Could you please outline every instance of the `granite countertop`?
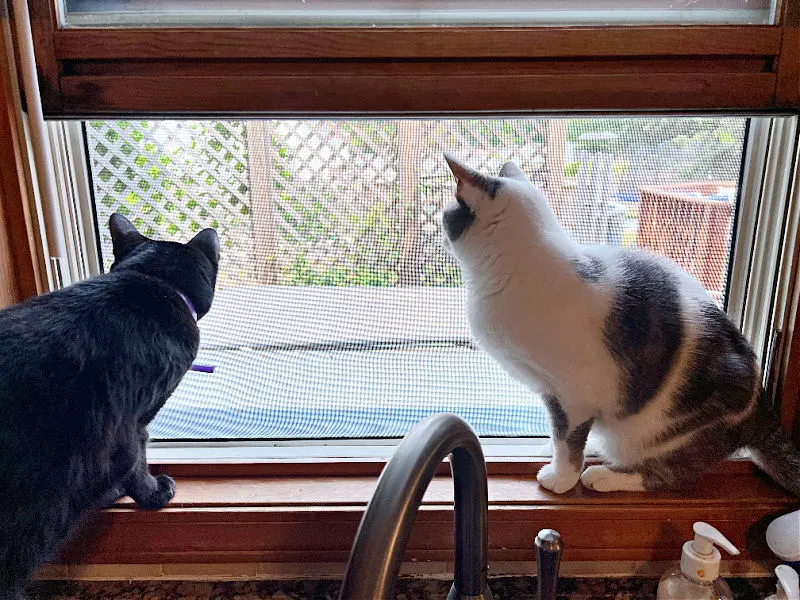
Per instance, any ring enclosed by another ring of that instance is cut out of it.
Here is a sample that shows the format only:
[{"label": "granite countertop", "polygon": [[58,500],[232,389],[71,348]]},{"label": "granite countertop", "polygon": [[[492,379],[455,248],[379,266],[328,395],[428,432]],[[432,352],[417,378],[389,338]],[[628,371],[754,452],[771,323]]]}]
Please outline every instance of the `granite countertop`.
[{"label": "granite countertop", "polygon": [[[197,582],[81,582],[35,582],[30,589],[32,600],[258,600],[336,600],[339,587],[338,581],[280,581],[219,582],[215,583]],[[603,599],[617,600],[654,599],[658,579],[633,578],[625,579],[562,579],[559,583],[559,600],[580,600]],[[397,583],[396,600],[430,600],[447,598],[450,582],[426,579],[403,579]],[[491,579],[490,586],[496,600],[535,600],[535,578],[529,577]],[[728,579],[737,600],[762,600],[774,591],[774,579]]]}]

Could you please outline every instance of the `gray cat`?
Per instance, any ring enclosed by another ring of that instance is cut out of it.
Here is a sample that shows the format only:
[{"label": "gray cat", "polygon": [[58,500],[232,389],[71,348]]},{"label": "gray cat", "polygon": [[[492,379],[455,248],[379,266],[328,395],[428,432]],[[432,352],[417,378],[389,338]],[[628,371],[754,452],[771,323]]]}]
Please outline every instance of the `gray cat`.
[{"label": "gray cat", "polygon": [[[468,319],[476,341],[512,375],[544,398],[552,423],[553,459],[537,473],[540,484],[555,493],[567,492],[580,481],[594,491],[634,491],[678,487],[701,478],[709,469],[742,447],[749,449],[758,465],[787,490],[800,497],[800,454],[782,431],[762,388],[756,357],[747,341],[697,282],[674,263],[653,254],[615,247],[583,246],[573,241],[558,223],[544,195],[528,181],[515,163],[505,163],[498,177],[484,176],[446,155],[457,181],[456,200],[441,215],[446,246],[460,263],[466,287]],[[602,443],[606,464],[584,468],[584,445],[591,430]]]}]

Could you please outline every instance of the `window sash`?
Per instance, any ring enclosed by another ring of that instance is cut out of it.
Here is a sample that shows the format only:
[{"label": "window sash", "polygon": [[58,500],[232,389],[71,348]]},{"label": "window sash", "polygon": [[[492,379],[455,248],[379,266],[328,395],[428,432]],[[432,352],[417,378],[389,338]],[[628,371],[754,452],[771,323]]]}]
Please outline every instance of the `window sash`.
[{"label": "window sash", "polygon": [[524,114],[534,112],[603,111],[740,111],[794,110],[800,103],[800,29],[771,26],[472,27],[170,28],[61,28],[48,0],[31,0],[37,59],[45,117],[89,117],[111,114],[209,115],[242,114],[276,115],[478,113]]},{"label": "window sash", "polygon": [[[791,259],[782,245],[783,233],[770,237],[768,233],[784,222],[789,194],[791,161],[786,158],[794,153],[794,135],[797,118],[751,118],[745,149],[738,214],[734,232],[727,301],[729,315],[751,340],[761,360],[765,375],[769,370],[766,360],[768,343],[777,324],[773,317],[784,312],[784,307],[775,307],[778,271],[787,269]],[[210,441],[154,442],[157,461],[172,462],[272,460],[292,458],[296,460],[327,460],[337,457],[384,458],[383,446],[396,444],[398,440],[310,440],[214,442]],[[71,273],[80,278],[103,272],[98,249],[99,245],[88,176],[84,136],[81,123],[75,121],[49,124],[51,138],[62,138],[55,170],[70,169],[71,177],[61,179],[71,184],[59,186],[63,228],[71,229],[74,250],[67,261]],[[549,451],[534,439],[490,438],[486,440],[488,454],[494,446],[495,456],[548,455]]]}]

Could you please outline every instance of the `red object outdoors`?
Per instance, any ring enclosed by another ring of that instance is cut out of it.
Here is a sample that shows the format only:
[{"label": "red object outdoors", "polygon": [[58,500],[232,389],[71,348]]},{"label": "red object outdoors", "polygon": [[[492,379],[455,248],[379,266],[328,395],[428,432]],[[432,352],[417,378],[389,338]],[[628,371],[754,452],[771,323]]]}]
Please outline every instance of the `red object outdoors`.
[{"label": "red object outdoors", "polygon": [[644,187],[640,188],[641,203],[639,216],[638,245],[673,259],[683,268],[700,281],[709,292],[722,294],[726,282],[734,201],[730,198],[719,199],[723,189],[736,189],[736,184],[732,182],[708,181]]}]

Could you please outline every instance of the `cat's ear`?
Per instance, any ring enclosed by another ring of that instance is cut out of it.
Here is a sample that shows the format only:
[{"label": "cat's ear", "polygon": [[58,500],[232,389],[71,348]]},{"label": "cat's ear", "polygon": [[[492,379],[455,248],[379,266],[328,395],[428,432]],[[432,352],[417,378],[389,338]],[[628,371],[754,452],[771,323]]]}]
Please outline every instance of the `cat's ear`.
[{"label": "cat's ear", "polygon": [[[444,157],[448,164],[459,185],[463,183],[482,192],[494,199],[502,185],[501,180],[484,175],[470,168],[448,153],[444,153]],[[462,196],[469,205],[470,200]]]},{"label": "cat's ear", "polygon": [[214,229],[208,228],[201,231],[191,240],[186,244],[200,251],[208,257],[213,264],[218,264],[220,256],[220,244],[217,232]]},{"label": "cat's ear", "polygon": [[453,156],[447,153],[444,153],[444,157],[451,171],[458,181],[462,181],[470,185],[477,187],[482,187],[482,182],[485,178],[483,175],[465,165]]},{"label": "cat's ear", "polygon": [[499,177],[514,179],[526,183],[530,183],[524,173],[512,160],[503,165],[499,173]]},{"label": "cat's ear", "polygon": [[115,261],[119,261],[130,253],[134,248],[147,241],[146,237],[137,231],[135,227],[126,217],[119,213],[115,213],[111,215],[109,222],[109,228],[112,240],[112,244]]}]

